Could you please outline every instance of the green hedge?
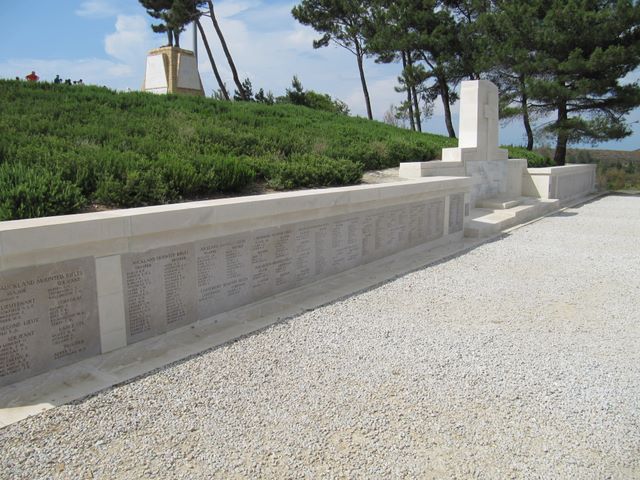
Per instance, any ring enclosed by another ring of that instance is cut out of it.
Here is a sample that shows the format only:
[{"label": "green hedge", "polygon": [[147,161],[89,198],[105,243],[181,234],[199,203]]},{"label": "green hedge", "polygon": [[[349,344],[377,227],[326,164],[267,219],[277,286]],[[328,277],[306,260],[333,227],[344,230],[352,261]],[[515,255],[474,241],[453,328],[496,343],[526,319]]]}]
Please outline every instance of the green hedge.
[{"label": "green hedge", "polygon": [[228,102],[184,96],[162,96],[138,92],[118,93],[104,88],[0,80],[0,220],[78,212],[91,202],[114,207],[131,207],[209,197],[228,192],[239,192],[257,181],[264,181],[273,188],[282,189],[354,184],[359,181],[364,170],[396,166],[403,161],[433,160],[445,139],[436,135],[421,134],[362,119],[290,105],[267,105],[243,102]]},{"label": "green hedge", "polygon": [[[228,102],[185,96],[163,96],[138,92],[118,93],[105,88],[0,80],[0,220],[74,213],[93,203],[116,207],[132,207],[211,197],[222,193],[239,192],[258,181],[276,189],[346,185],[359,182],[363,171],[397,166],[401,162],[436,159],[442,148],[457,146],[457,140],[433,134],[422,134],[363,119],[286,104],[273,106],[246,102]],[[508,147],[512,158],[527,158],[530,166],[547,166],[551,162],[542,156],[518,147]]]},{"label": "green hedge", "polygon": [[508,149],[509,158],[526,159],[529,168],[535,168],[546,167],[555,165],[554,161],[550,158],[534,151],[530,151],[523,147],[509,145],[505,147]]},{"label": "green hedge", "polygon": [[37,217],[48,215],[57,215],[76,211],[86,205],[86,200],[79,187],[47,169],[39,166],[26,165],[22,163],[5,163],[0,163],[0,219],[21,219]]}]

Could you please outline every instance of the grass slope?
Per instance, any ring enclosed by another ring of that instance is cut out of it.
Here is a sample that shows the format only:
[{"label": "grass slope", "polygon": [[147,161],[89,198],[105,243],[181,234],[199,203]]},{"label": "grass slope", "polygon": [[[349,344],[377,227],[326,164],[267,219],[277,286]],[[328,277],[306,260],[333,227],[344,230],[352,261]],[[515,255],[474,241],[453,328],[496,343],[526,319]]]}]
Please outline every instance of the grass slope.
[{"label": "grass slope", "polygon": [[360,181],[363,171],[395,166],[404,161],[425,161],[435,158],[442,148],[456,145],[456,141],[439,135],[421,134],[358,118],[348,117],[291,105],[270,106],[253,103],[227,102],[184,96],[160,96],[138,92],[119,93],[100,87],[59,85],[0,80],[0,220],[34,217],[79,212],[90,203],[119,207],[131,207],[209,197],[228,192],[239,192],[257,182],[267,182],[271,188],[282,189],[354,184]]}]

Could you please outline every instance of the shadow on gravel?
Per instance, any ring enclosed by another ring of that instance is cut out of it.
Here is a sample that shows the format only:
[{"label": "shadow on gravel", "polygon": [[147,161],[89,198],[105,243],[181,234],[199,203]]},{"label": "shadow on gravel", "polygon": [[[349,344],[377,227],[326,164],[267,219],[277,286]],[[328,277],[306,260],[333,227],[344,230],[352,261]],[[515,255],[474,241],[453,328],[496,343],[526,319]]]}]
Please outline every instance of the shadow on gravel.
[{"label": "shadow on gravel", "polygon": [[[131,379],[106,388],[87,396],[68,403],[72,405],[79,405],[106,391],[133,383],[174,367],[206,355],[213,351],[220,349],[249,337],[260,334],[267,329],[290,322],[306,312],[302,312],[292,316],[284,317],[274,323],[221,344],[163,366]],[[458,258],[479,247],[501,241],[511,236],[510,232],[504,232],[481,242],[470,246],[432,262],[417,266],[414,268],[397,273],[390,273],[388,278],[370,286],[347,294],[324,304],[317,306],[313,309],[319,308],[336,303],[357,295],[373,290],[412,273],[422,270],[426,268],[443,264]],[[607,196],[640,197],[640,192],[632,191],[628,192],[620,191],[612,191],[599,194],[584,201],[570,206],[571,210],[585,205],[599,201]],[[547,216],[550,217],[575,217],[579,212],[558,211]]]},{"label": "shadow on gravel", "polygon": [[[128,380],[106,388],[74,401],[66,403],[70,405],[79,405],[106,391],[133,383],[174,367],[204,356],[212,352],[255,335],[259,335],[264,331],[275,326],[285,324],[295,319],[307,311],[288,317],[283,317],[279,321],[233,339],[225,343],[211,347],[203,351],[173,362]],[[396,274],[390,273],[388,278],[370,286],[347,294],[324,304],[316,306],[315,309],[336,303],[357,295],[373,290],[405,276],[432,266],[437,266],[458,258],[482,246],[498,242],[511,236],[508,231],[497,235],[453,253],[437,260]],[[605,192],[580,203],[572,205],[568,208],[574,209],[598,201],[607,196],[629,196],[640,197],[640,192],[630,192],[617,191],[613,192]],[[578,212],[558,211],[547,216],[550,217],[572,217],[578,215]]]},{"label": "shadow on gravel", "polygon": [[609,191],[601,192],[590,198],[584,201],[572,205],[568,208],[579,208],[585,205],[597,202],[601,200],[606,197],[612,196],[629,197],[640,197],[640,191],[630,190],[632,191],[621,191]]},{"label": "shadow on gravel", "polygon": [[613,191],[609,192],[608,196],[613,196],[632,197],[640,197],[640,191],[632,190],[627,191],[623,191],[617,190],[618,191]]},{"label": "shadow on gravel", "polygon": [[410,274],[431,267],[443,264],[458,258],[479,247],[500,241],[511,236],[507,231],[500,234],[436,260],[399,273],[390,273],[388,278],[372,285],[336,298],[333,300],[288,317],[283,317],[271,324],[240,336],[229,341],[209,348],[203,351],[162,366],[148,372],[90,394],[86,396],[70,402],[63,402],[67,405],[80,405],[103,393],[141,380],[190,361],[204,356],[212,352],[248,338],[257,335],[270,328],[284,324],[286,324],[309,311],[317,309],[340,302],[352,297],[378,288]]},{"label": "shadow on gravel", "polygon": [[[559,211],[552,214],[548,215],[548,217],[572,217],[578,215],[578,213],[576,212]],[[573,207],[571,208],[575,208],[577,207]]]}]

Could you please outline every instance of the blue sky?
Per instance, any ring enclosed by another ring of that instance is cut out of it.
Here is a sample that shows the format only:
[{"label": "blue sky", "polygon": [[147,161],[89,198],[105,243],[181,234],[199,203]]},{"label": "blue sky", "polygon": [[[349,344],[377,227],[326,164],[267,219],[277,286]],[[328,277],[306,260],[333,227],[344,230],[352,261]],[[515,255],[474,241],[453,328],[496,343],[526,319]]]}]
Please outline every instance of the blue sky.
[{"label": "blue sky", "polygon": [[[165,36],[152,33],[150,19],[136,0],[37,0],[29,2],[9,1],[3,5],[2,22],[8,42],[0,42],[0,78],[23,77],[33,69],[45,80],[51,80],[59,73],[62,77],[124,90],[138,90],[142,84],[146,52],[165,43]],[[220,22],[241,75],[251,79],[255,90],[261,87],[279,95],[289,86],[293,75],[298,75],[305,87],[327,93],[348,103],[353,114],[366,115],[355,59],[351,54],[336,46],[314,50],[310,42],[318,36],[313,30],[298,24],[289,13],[296,1],[287,0],[218,0],[216,4]],[[390,105],[401,103],[402,96],[393,90],[399,70],[399,65],[379,65],[370,60],[365,65],[375,118],[381,119]],[[599,144],[600,148],[633,150],[640,148],[640,109],[636,109],[629,118],[634,130],[634,135],[621,141]],[[524,132],[519,121],[502,126],[500,139],[503,144],[522,144]],[[200,55],[200,71],[207,95],[217,88],[206,55]],[[438,99],[433,117],[425,123],[425,130],[437,133],[445,133],[441,104]],[[188,30],[182,37],[182,47],[192,49],[192,35]],[[210,23],[205,19],[204,26],[210,41],[216,38]],[[214,55],[221,60],[218,66],[225,67],[221,50],[214,44]],[[229,71],[221,69],[227,85],[233,85]],[[635,82],[640,76],[637,72],[627,80]],[[457,106],[454,121],[457,127]]]}]

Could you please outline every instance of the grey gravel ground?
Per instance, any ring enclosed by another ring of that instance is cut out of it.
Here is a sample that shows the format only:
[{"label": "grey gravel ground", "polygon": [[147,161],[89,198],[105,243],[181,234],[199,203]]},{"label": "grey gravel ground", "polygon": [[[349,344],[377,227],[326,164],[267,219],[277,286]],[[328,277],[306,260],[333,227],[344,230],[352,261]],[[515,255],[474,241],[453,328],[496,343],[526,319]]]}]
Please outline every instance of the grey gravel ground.
[{"label": "grey gravel ground", "polygon": [[416,272],[372,290],[316,310],[243,339],[71,405],[61,407],[0,430],[0,478],[491,478],[640,479],[640,197],[610,196],[542,220],[457,257]]}]

